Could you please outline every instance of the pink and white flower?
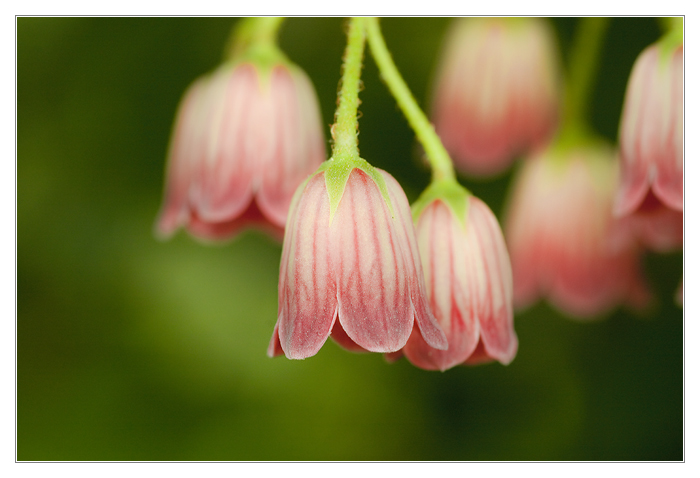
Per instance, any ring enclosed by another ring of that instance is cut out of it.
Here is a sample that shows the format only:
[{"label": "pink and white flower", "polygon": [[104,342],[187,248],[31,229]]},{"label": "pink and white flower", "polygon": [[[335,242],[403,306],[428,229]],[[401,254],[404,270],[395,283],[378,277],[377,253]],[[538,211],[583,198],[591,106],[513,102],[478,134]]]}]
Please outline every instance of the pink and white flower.
[{"label": "pink and white flower", "polygon": [[535,18],[463,18],[455,21],[447,39],[442,61],[438,70],[432,115],[436,130],[452,157],[458,170],[469,175],[495,175],[507,169],[517,154],[536,148],[548,140],[557,124],[558,117],[560,84],[558,59],[554,33],[546,20]]},{"label": "pink and white flower", "polygon": [[635,62],[627,88],[619,132],[621,173],[619,187],[615,202],[615,213],[619,216],[631,214],[639,208],[649,193],[655,195],[663,205],[675,211],[683,211],[683,48],[682,44],[671,52],[665,52],[658,43],[644,50]]},{"label": "pink and white flower", "polygon": [[579,147],[560,154],[551,149],[525,161],[517,177],[505,223],[505,235],[513,267],[515,307],[526,307],[541,297],[547,297],[555,307],[573,317],[587,318],[599,315],[624,302],[637,307],[644,307],[650,298],[640,270],[639,250],[629,238],[628,225],[613,218],[612,209],[616,172],[611,150],[603,145]]},{"label": "pink and white flower", "polygon": [[645,246],[658,252],[666,252],[682,246],[683,239],[683,44],[668,52],[658,43],[644,50],[635,63],[628,84],[620,127],[620,178],[614,209],[616,216],[623,217],[630,223],[636,237]]},{"label": "pink and white flower", "polygon": [[250,62],[223,65],[214,72],[199,79],[188,89],[180,105],[171,141],[164,201],[156,226],[158,236],[169,237],[180,227],[185,227],[195,237],[208,240],[228,239],[248,225],[254,225],[282,238],[291,199],[298,185],[325,160],[325,148],[318,103],[311,81],[298,67],[280,63],[266,71]]},{"label": "pink and white flower", "polygon": [[300,187],[292,203],[284,241],[279,283],[279,314],[268,351],[269,356],[284,354],[291,359],[304,359],[317,353],[330,335],[347,349],[377,352],[395,352],[406,344],[415,322],[426,341],[433,347],[444,349],[447,345],[445,337],[429,308],[409,205],[403,191],[394,178],[384,171],[376,169],[386,186],[387,202],[378,183],[363,170],[354,167],[349,173],[336,210],[332,215],[327,180],[328,171],[320,171]]},{"label": "pink and white flower", "polygon": [[513,288],[511,266],[502,232],[496,218],[486,204],[474,196],[466,196],[466,216],[460,219],[443,200],[435,200],[423,209],[416,223],[418,240],[431,308],[446,335],[449,346],[447,350],[438,350],[428,345],[416,327],[402,352],[412,364],[424,369],[443,371],[460,364],[469,364],[495,360],[508,365],[513,359],[519,346],[513,323]]}]

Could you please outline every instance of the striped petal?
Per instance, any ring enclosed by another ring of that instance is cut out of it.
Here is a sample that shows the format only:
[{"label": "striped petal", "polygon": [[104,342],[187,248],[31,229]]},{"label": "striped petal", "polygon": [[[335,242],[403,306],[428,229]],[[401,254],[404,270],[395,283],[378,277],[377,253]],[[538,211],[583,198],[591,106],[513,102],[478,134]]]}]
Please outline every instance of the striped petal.
[{"label": "striped petal", "polygon": [[329,217],[329,203],[323,175],[319,174],[309,180],[293,202],[290,214],[290,221],[286,232],[280,269],[279,292],[279,310],[278,323],[280,344],[286,356],[291,359],[302,359],[316,354],[330,334],[337,314],[336,287],[336,279],[334,275],[331,237],[328,225]]},{"label": "striped petal", "polygon": [[313,173],[324,160],[326,156],[319,106],[312,84],[302,70],[295,68],[277,67],[272,70],[266,99],[270,104],[271,117],[267,120],[264,127],[270,131],[269,140],[271,147],[264,150],[268,153],[258,159],[257,166],[257,173],[260,179],[259,189],[256,195],[256,200],[267,218],[276,225],[284,227],[291,198],[298,185],[308,176]]},{"label": "striped petal", "polygon": [[357,344],[367,350],[377,352],[392,352],[400,349],[407,342],[413,323],[413,310],[411,302],[406,263],[397,231],[397,219],[393,218],[375,182],[363,171],[356,169],[351,172],[331,227],[331,238],[338,291],[338,318],[347,335]]},{"label": "striped petal", "polygon": [[430,306],[448,341],[448,349],[443,351],[430,347],[415,328],[403,352],[413,364],[422,368],[432,370],[445,370],[462,363],[473,353],[479,338],[479,326],[476,314],[471,313],[472,304],[470,297],[466,243],[466,232],[450,210],[443,202],[438,200],[434,202],[423,211],[417,223],[417,233]]},{"label": "striped petal", "polygon": [[406,259],[411,298],[415,313],[415,320],[421,334],[428,344],[435,348],[442,350],[447,349],[447,341],[445,335],[430,308],[427,291],[425,285],[421,259],[409,203],[399,183],[391,175],[379,169],[385,180],[394,209],[395,214],[399,221],[401,234],[399,236]]},{"label": "striped petal", "polygon": [[481,339],[488,355],[504,364],[510,363],[517,352],[518,342],[514,331],[512,302],[513,294],[511,267],[503,236],[499,225],[491,210],[480,200],[472,195],[470,200],[466,247],[467,255],[467,264],[471,269],[467,275],[470,280],[472,307],[479,321]]}]

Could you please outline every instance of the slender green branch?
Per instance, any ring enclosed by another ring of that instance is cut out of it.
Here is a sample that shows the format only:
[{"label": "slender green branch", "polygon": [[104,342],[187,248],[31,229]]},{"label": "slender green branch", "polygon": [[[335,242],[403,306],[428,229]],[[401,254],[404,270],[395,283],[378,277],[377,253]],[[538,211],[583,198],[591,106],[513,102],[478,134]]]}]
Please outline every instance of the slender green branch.
[{"label": "slender green branch", "polygon": [[338,105],[335,116],[335,122],[331,129],[331,133],[334,141],[332,159],[359,158],[358,139],[358,125],[357,116],[359,101],[360,80],[365,40],[364,18],[352,18],[349,23],[348,40],[344,56],[343,71],[341,81],[341,89],[338,96]]},{"label": "slender green branch", "polygon": [[368,41],[373,56],[378,66],[382,78],[388,87],[408,121],[425,151],[433,172],[433,180],[454,179],[455,175],[450,157],[430,122],[417,103],[395,65],[383,38],[377,18],[368,18],[366,21]]},{"label": "slender green branch", "polygon": [[585,122],[587,118],[591,92],[594,80],[598,71],[600,52],[603,41],[610,19],[603,17],[583,17],[579,22],[572,47],[569,64],[564,115],[564,125],[567,126]]}]

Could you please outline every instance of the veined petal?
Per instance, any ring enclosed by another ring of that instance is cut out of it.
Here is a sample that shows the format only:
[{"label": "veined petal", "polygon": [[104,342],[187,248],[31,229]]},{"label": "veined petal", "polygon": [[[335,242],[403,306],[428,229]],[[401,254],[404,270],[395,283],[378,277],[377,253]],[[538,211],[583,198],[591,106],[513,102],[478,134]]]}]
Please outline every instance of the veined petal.
[{"label": "veined petal", "polygon": [[328,227],[329,213],[328,198],[325,188],[325,182],[322,174],[318,174],[309,180],[293,207],[285,237],[284,251],[280,269],[279,294],[279,315],[278,322],[281,347],[289,359],[301,359],[314,355],[319,350],[330,334],[337,312],[335,275],[333,268],[330,231]]},{"label": "veined petal", "polygon": [[448,350],[439,350],[428,346],[416,327],[403,351],[411,363],[423,369],[444,371],[465,361],[473,352],[479,340],[479,326],[476,315],[472,310],[469,292],[468,268],[465,231],[450,209],[441,200],[436,200],[423,211],[417,223],[417,236],[431,309],[445,334],[449,345]]},{"label": "veined petal", "polygon": [[682,46],[673,53],[673,57],[669,60],[671,64],[667,65],[665,89],[668,113],[668,128],[663,139],[661,155],[657,159],[657,176],[652,188],[661,201],[670,208],[679,211],[683,211],[683,50]]},{"label": "veined petal", "polygon": [[269,156],[261,160],[258,166],[258,173],[261,179],[256,199],[266,216],[274,223],[283,227],[286,222],[290,199],[297,186],[325,160],[325,148],[319,106],[312,84],[302,70],[279,66],[272,70],[270,80],[269,97],[274,113],[267,127],[276,132],[271,136],[274,141],[274,148]]},{"label": "veined petal", "polygon": [[488,355],[504,364],[510,363],[517,352],[518,341],[514,331],[512,302],[513,298],[512,276],[510,263],[503,236],[499,225],[491,210],[480,200],[472,195],[470,201],[466,251],[468,264],[472,267],[472,272],[466,276],[479,283],[470,289],[477,293],[470,298],[476,306],[476,314],[479,320],[481,340]]},{"label": "veined petal", "polygon": [[189,87],[182,99],[176,115],[176,122],[172,134],[168,157],[165,190],[163,206],[158,218],[156,231],[157,235],[163,238],[169,237],[181,226],[187,222],[189,216],[188,203],[189,190],[192,182],[193,160],[196,156],[196,146],[199,142],[197,135],[197,125],[202,119],[202,111],[205,100],[208,78],[204,77],[199,79]]},{"label": "veined petal", "polygon": [[398,182],[390,175],[384,171],[378,170],[385,179],[388,191],[394,210],[400,244],[404,255],[412,305],[415,311],[415,320],[423,337],[429,345],[437,349],[446,350],[448,343],[444,333],[430,309],[428,301],[428,296],[425,285],[420,254],[410,208],[406,196]]},{"label": "veined petal", "polygon": [[235,67],[223,66],[212,74],[208,100],[208,115],[200,127],[204,128],[202,149],[199,161],[199,174],[191,195],[192,206],[199,217],[206,221],[219,222],[229,220],[243,212],[252,201],[254,170],[249,157],[246,153],[246,145],[251,141],[249,132],[250,128],[257,133],[266,131],[263,125],[252,116],[260,109],[259,80],[255,69],[252,65],[244,64]]},{"label": "veined petal", "polygon": [[406,274],[406,266],[397,235],[397,226],[375,182],[362,171],[355,169],[350,174],[344,192],[331,226],[331,238],[338,291],[338,313],[340,322],[348,336],[356,343],[367,350],[377,352],[393,352],[403,347],[408,339],[413,323],[413,309],[411,305],[409,285]]}]

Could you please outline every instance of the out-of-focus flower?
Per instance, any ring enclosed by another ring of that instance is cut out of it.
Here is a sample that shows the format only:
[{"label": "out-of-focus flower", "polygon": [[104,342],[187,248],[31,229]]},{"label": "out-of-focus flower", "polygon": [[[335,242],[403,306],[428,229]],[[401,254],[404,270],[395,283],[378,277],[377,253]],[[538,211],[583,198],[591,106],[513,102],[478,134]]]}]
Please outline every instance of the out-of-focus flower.
[{"label": "out-of-focus flower", "polygon": [[401,187],[391,175],[360,160],[362,164],[346,167],[347,162],[329,161],[314,175],[298,189],[292,204],[285,236],[280,270],[278,318],[268,350],[270,357],[284,353],[289,359],[301,359],[315,355],[330,335],[342,346],[351,350],[363,350],[375,352],[395,352],[406,344],[415,322],[426,341],[433,347],[444,349],[448,346],[445,337],[428,305],[420,259],[408,202]]},{"label": "out-of-focus flower", "polygon": [[180,105],[170,145],[164,202],[156,226],[158,236],[168,238],[181,226],[200,239],[217,240],[230,238],[244,227],[254,225],[282,238],[291,198],[299,184],[325,160],[325,148],[318,104],[312,83],[301,69],[285,62],[262,67],[252,62],[244,61],[224,64],[212,73],[197,80],[187,91]]},{"label": "out-of-focus flower", "polygon": [[554,33],[546,20],[537,18],[466,18],[456,20],[449,34],[437,76],[432,115],[436,130],[452,156],[458,171],[473,175],[491,175],[500,173],[509,167],[516,155],[544,143],[554,130],[558,118],[560,82],[559,64]]},{"label": "out-of-focus flower", "polygon": [[644,50],[635,62],[627,88],[619,133],[621,174],[619,187],[615,202],[615,213],[619,216],[627,215],[638,209],[650,192],[654,194],[662,204],[675,211],[683,211],[683,44],[668,52],[658,43]]},{"label": "out-of-focus flower", "polygon": [[504,364],[511,363],[517,351],[518,342],[513,323],[513,287],[510,261],[499,224],[488,206],[475,196],[464,194],[457,201],[463,202],[459,211],[452,209],[444,199],[435,199],[417,210],[416,229],[431,308],[447,337],[449,346],[447,350],[438,350],[428,345],[416,327],[402,352],[410,362],[423,369],[443,371],[460,364],[497,360]]},{"label": "out-of-focus flower", "polygon": [[681,281],[675,295],[675,300],[676,304],[680,307],[683,307],[683,280],[681,280]]},{"label": "out-of-focus flower", "polygon": [[638,308],[644,308],[650,300],[650,294],[642,277],[639,261],[639,250],[629,238],[629,227],[623,222],[614,220],[612,206],[617,171],[612,158],[612,150],[603,144],[591,144],[562,151],[554,147],[525,161],[518,175],[510,201],[505,224],[505,235],[513,266],[515,307],[525,307],[540,297],[545,297],[561,311],[578,318],[586,318],[602,314],[622,302]]},{"label": "out-of-focus flower", "polygon": [[614,209],[616,216],[625,218],[631,225],[637,239],[647,247],[658,252],[666,252],[682,245],[683,241],[683,47],[682,43],[671,49],[663,41],[646,48],[636,60],[628,83],[619,134],[620,144],[620,178]]}]

